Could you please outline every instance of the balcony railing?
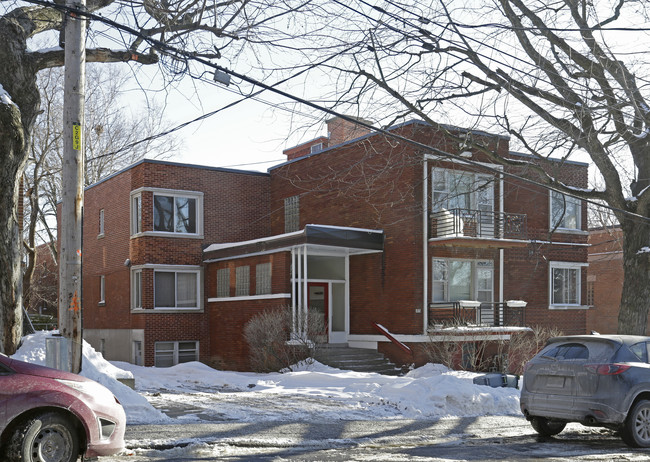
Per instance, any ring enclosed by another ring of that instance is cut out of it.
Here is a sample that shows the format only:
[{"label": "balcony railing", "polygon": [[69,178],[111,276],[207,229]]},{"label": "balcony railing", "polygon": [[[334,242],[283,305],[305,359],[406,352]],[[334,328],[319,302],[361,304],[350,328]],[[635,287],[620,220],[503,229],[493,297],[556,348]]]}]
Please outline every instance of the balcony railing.
[{"label": "balcony railing", "polygon": [[466,302],[438,302],[429,304],[429,325],[456,326],[523,327],[525,320],[525,303],[519,302],[488,303],[474,302]]},{"label": "balcony railing", "polygon": [[453,237],[471,237],[493,239],[516,239],[523,240],[527,239],[527,216],[523,214],[464,209],[444,209],[430,214],[430,238]]}]

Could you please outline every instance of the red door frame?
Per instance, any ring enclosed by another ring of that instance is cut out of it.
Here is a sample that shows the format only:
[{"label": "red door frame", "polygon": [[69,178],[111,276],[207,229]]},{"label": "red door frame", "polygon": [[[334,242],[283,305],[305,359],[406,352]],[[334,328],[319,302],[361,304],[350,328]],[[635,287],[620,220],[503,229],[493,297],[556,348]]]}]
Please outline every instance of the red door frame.
[{"label": "red door frame", "polygon": [[325,331],[329,339],[329,283],[313,282],[308,282],[308,286],[307,290],[308,296],[308,308],[311,304],[310,289],[312,287],[320,287],[323,289],[324,297],[324,319]]}]

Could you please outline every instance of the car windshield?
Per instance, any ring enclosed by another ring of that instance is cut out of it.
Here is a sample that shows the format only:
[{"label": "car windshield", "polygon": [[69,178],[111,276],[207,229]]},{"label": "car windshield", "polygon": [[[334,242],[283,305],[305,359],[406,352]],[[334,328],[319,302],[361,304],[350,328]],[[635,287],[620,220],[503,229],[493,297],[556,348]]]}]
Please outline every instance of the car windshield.
[{"label": "car windshield", "polygon": [[594,361],[605,361],[609,360],[617,349],[615,345],[608,342],[592,341],[584,341],[582,342],[571,341],[563,343],[553,343],[544,348],[540,353],[540,356],[548,359],[559,360],[584,360],[588,359]]}]

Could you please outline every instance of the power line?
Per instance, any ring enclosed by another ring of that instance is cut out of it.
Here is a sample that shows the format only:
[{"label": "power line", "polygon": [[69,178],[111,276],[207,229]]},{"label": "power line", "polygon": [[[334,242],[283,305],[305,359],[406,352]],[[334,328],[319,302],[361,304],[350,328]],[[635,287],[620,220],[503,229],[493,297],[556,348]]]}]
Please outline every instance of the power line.
[{"label": "power line", "polygon": [[[596,201],[565,190],[489,166],[482,163],[455,155],[398,134],[389,128],[378,128],[362,120],[349,116],[294,95],[276,87],[280,82],[271,85],[213,63],[206,59],[164,43],[145,35],[134,29],[99,15],[42,0],[25,0],[31,3],[54,8],[102,22],[129,33],[147,42],[154,48],[183,58],[187,60],[193,60],[215,70],[221,71],[261,89],[256,94],[266,90],[309,107],[363,127],[367,129],[405,143],[448,159],[459,160],[480,170],[487,171],[497,175],[501,175],[512,178],[552,191],[581,200],[592,205],[605,208],[629,216],[650,224],[650,218],[632,212],[608,205],[602,204]],[[535,164],[522,162],[521,167]]]}]

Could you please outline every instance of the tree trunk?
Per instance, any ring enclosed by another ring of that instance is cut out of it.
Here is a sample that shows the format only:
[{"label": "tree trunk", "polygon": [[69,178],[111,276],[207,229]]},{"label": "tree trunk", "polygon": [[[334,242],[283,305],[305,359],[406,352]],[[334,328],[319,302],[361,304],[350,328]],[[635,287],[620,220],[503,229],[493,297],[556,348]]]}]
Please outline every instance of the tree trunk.
[{"label": "tree trunk", "polygon": [[650,238],[648,228],[642,223],[635,222],[634,218],[629,218],[622,223],[623,237],[623,251],[624,281],[618,323],[618,334],[645,335],[650,305],[650,286],[649,281],[650,271],[650,253],[646,250],[650,245]]},{"label": "tree trunk", "polygon": [[24,134],[18,107],[12,104],[0,104],[0,205],[0,293],[0,351],[9,355],[15,353],[22,334],[22,289],[21,266],[21,229],[20,225],[22,206],[19,210],[20,182],[26,157],[24,147]]}]

